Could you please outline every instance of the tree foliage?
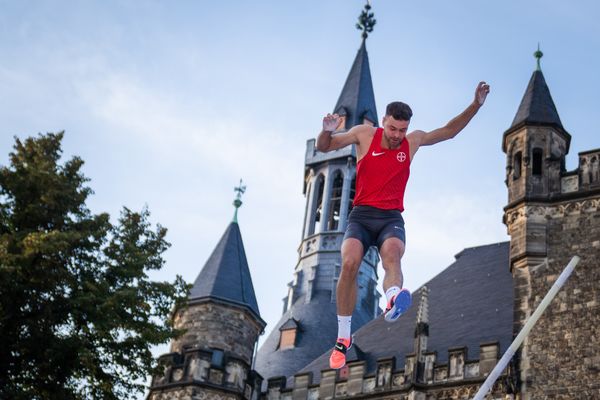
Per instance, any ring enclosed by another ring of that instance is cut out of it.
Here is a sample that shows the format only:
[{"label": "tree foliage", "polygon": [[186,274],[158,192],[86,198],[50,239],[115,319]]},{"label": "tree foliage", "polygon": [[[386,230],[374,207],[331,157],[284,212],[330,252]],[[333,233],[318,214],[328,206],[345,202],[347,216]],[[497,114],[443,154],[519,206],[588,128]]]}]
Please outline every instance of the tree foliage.
[{"label": "tree foliage", "polygon": [[86,186],[87,178],[80,172],[84,161],[76,156],[61,164],[63,132],[16,141],[7,166],[0,167],[0,399],[124,399],[143,389],[142,381],[153,372],[155,365],[150,349],[152,345],[164,343],[177,335],[170,321],[171,311],[184,304],[188,288],[179,275],[173,283],[150,281],[148,271],[159,270],[165,264],[162,255],[170,245],[165,239],[166,229],[159,225],[153,228],[149,222],[149,211],[134,212],[124,207],[116,224],[111,223],[108,213],[93,215],[86,206],[86,201],[92,190]]}]

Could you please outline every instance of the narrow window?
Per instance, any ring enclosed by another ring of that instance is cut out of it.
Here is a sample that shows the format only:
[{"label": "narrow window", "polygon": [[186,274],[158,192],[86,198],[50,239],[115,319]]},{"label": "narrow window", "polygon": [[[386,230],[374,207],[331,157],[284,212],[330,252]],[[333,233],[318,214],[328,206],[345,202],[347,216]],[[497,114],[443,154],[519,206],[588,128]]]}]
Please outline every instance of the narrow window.
[{"label": "narrow window", "polygon": [[597,183],[600,179],[600,167],[598,157],[594,156],[591,161],[590,178],[590,182],[593,183]]},{"label": "narrow window", "polygon": [[514,157],[514,163],[513,167],[514,169],[513,176],[515,180],[521,177],[521,171],[522,157],[521,152],[517,152]]},{"label": "narrow window", "polygon": [[313,206],[314,218],[312,221],[308,234],[311,235],[315,233],[315,227],[319,222],[321,218],[321,212],[323,199],[324,183],[324,176],[320,174],[317,178],[313,187],[317,194],[315,198],[315,205]]},{"label": "narrow window", "polygon": [[217,349],[212,349],[211,366],[216,367],[222,367],[223,365],[223,354],[224,356],[223,350]]},{"label": "narrow window", "polygon": [[534,148],[532,154],[533,161],[532,170],[532,175],[535,176],[541,176],[542,174],[542,153],[543,155],[542,149],[538,148]]},{"label": "narrow window", "polygon": [[343,175],[341,171],[337,171],[334,176],[333,185],[331,195],[329,215],[327,227],[327,230],[334,231],[338,229],[340,216],[340,210],[342,194],[343,184]]}]

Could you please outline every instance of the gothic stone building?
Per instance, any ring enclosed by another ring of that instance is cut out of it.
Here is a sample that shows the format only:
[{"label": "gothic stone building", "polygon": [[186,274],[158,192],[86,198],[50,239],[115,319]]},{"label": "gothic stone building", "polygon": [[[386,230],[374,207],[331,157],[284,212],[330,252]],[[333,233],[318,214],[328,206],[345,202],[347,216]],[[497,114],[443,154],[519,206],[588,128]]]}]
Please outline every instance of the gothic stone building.
[{"label": "gothic stone building", "polygon": [[[454,263],[414,293],[414,306],[393,325],[383,322],[376,288],[378,255],[373,248],[366,255],[360,270],[358,305],[353,317],[355,344],[348,354],[348,366],[336,371],[328,368],[328,355],[336,335],[335,290],[341,263],[340,246],[354,194],[355,148],[349,147],[325,154],[315,151],[314,139],[307,142],[304,189],[306,208],[298,261],[284,299],[282,318],[271,331],[255,357],[253,351],[265,325],[259,312],[237,222],[231,224],[199,275],[190,294],[189,307],[175,315],[175,325],[188,331],[172,343],[171,352],[161,357],[169,362],[162,375],[153,378],[148,400],[177,399],[244,399],[261,400],[348,399],[398,399],[415,400],[470,399],[573,255],[581,256],[579,266],[534,328],[487,398],[492,399],[600,399],[600,149],[579,153],[579,168],[566,172],[565,163],[571,137],[562,124],[540,68],[534,72],[510,128],[503,134],[502,147],[507,156],[505,181],[509,199],[503,216],[511,241],[466,249],[457,254]],[[334,110],[343,116],[340,131],[361,123],[378,124],[366,47],[364,39]]]}]

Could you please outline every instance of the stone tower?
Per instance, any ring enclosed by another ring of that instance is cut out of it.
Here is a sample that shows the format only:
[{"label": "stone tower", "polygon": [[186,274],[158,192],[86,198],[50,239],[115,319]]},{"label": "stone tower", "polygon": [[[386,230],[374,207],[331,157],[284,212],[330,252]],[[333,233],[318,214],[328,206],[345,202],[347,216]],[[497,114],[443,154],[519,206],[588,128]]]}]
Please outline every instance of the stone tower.
[{"label": "stone tower", "polygon": [[529,335],[516,358],[518,392],[521,399],[549,398],[562,399],[600,397],[600,349],[597,327],[600,323],[600,293],[598,289],[600,274],[600,177],[592,172],[594,161],[597,169],[600,150],[579,153],[579,169],[568,173],[565,168],[565,157],[569,150],[571,136],[563,127],[540,67],[542,52],[535,52],[537,67],[532,76],[511,127],[503,135],[503,150],[507,155],[506,182],[508,190],[508,204],[505,208],[504,221],[511,237],[510,252],[510,267],[513,275],[515,296],[513,330],[516,335],[572,256],[579,254],[581,261],[576,271]]},{"label": "stone tower", "polygon": [[245,188],[239,184],[238,197],[234,202],[236,209],[234,220],[228,227],[194,283],[189,296],[187,307],[174,315],[175,328],[186,330],[184,334],[171,343],[171,353],[161,356],[166,365],[164,374],[153,379],[148,400],[178,399],[257,399],[260,393],[261,379],[252,369],[253,357],[258,338],[266,325],[260,316],[239,227],[237,221],[237,209],[241,204],[240,196]]},{"label": "stone tower", "polygon": [[[298,250],[299,258],[286,294],[283,300],[283,315],[258,352],[256,369],[266,379],[281,376],[281,380],[271,380],[278,385],[285,385],[288,378],[317,357],[332,348],[337,335],[336,300],[336,287],[341,267],[341,255],[340,251],[349,213],[351,209],[355,191],[356,152],[353,145],[326,154],[316,150],[314,138],[307,141],[303,192],[306,198],[305,214],[301,240]],[[358,124],[377,125],[377,115],[366,47],[366,34],[363,34],[363,40],[333,112],[342,116],[338,132],[349,129]],[[353,315],[352,324],[353,332],[374,318],[381,312],[378,306],[380,295],[377,290],[377,266],[379,257],[375,249],[371,248],[367,252],[359,271],[357,306]]]}]

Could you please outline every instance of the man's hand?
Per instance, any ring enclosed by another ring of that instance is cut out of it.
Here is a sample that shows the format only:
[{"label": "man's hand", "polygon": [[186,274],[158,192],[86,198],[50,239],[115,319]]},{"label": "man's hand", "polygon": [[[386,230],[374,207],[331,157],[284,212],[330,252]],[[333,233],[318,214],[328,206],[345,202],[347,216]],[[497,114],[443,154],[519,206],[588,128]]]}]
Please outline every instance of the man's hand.
[{"label": "man's hand", "polygon": [[323,131],[334,132],[337,128],[338,127],[340,122],[340,118],[338,114],[333,114],[333,115],[328,113],[323,119]]},{"label": "man's hand", "polygon": [[479,106],[483,105],[488,94],[490,90],[490,86],[485,82],[483,81],[478,84],[478,85],[476,89],[475,96],[475,100]]}]

